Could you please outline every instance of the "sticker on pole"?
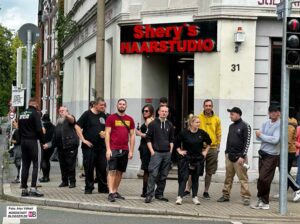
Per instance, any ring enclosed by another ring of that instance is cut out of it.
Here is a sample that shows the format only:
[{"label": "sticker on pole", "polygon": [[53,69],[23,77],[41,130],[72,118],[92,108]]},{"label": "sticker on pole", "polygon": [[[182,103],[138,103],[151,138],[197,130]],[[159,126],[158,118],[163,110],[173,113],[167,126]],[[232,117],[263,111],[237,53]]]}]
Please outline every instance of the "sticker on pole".
[{"label": "sticker on pole", "polygon": [[10,219],[37,219],[37,206],[7,206],[6,209],[6,218]]},{"label": "sticker on pole", "polygon": [[12,92],[12,106],[18,107],[23,106],[24,106],[24,90],[22,89],[13,89]]}]

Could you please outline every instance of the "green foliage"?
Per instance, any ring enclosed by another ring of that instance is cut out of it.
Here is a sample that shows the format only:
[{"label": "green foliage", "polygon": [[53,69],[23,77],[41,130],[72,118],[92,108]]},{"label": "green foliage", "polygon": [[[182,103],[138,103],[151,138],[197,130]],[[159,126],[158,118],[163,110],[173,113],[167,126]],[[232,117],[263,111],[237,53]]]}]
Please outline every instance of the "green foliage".
[{"label": "green foliage", "polygon": [[14,37],[12,33],[5,27],[0,24],[0,116],[6,115],[8,111],[8,105],[11,95],[11,87],[12,83],[15,78],[16,70],[16,49],[22,45],[21,41],[18,37]]},{"label": "green foliage", "polygon": [[57,56],[59,60],[62,60],[63,56],[63,50],[62,46],[63,42],[70,38],[70,37],[74,36],[74,34],[78,33],[80,29],[78,25],[75,21],[72,20],[70,15],[66,16],[64,14],[64,0],[59,0],[58,7],[58,17],[56,25],[55,30],[57,33],[58,50],[58,54]]}]

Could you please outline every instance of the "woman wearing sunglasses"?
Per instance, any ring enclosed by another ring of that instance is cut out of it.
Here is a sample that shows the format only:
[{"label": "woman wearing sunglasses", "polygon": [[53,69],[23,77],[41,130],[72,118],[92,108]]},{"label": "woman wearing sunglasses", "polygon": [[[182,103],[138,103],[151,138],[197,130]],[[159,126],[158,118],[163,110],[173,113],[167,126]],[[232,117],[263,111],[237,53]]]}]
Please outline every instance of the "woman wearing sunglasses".
[{"label": "woman wearing sunglasses", "polygon": [[144,122],[141,126],[141,128],[137,127],[136,134],[136,135],[141,137],[140,145],[139,147],[141,163],[141,169],[144,170],[143,183],[143,187],[141,197],[146,197],[147,187],[148,180],[149,174],[148,168],[151,155],[149,150],[147,146],[147,143],[145,139],[148,125],[154,120],[154,109],[152,105],[148,104],[147,104],[143,107],[142,111]]}]

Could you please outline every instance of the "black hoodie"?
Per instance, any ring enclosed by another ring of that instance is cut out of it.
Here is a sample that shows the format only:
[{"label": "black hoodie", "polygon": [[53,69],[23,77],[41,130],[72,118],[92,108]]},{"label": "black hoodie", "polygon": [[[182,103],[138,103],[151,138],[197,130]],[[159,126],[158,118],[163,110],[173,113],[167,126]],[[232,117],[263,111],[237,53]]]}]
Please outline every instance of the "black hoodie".
[{"label": "black hoodie", "polygon": [[154,151],[161,152],[169,152],[170,150],[170,143],[174,142],[174,128],[173,124],[169,121],[168,120],[162,121],[158,118],[157,118],[149,124],[148,129],[146,133],[146,141],[152,143],[152,148],[153,146]]}]

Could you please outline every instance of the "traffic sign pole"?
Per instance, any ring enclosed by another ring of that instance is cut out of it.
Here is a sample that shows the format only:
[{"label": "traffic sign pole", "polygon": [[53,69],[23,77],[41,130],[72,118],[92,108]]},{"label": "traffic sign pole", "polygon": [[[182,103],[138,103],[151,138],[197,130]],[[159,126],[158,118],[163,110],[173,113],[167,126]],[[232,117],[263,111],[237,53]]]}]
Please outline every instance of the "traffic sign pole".
[{"label": "traffic sign pole", "polygon": [[27,77],[26,94],[26,107],[27,109],[29,105],[29,101],[31,97],[31,89],[32,83],[31,85],[32,75],[32,67],[31,69],[32,64],[31,60],[32,50],[32,34],[31,30],[28,30],[27,33]]},{"label": "traffic sign pole", "polygon": [[284,6],[283,26],[282,49],[282,53],[281,74],[282,72],[281,81],[281,124],[280,131],[281,135],[280,156],[280,178],[279,207],[279,211],[281,215],[287,215],[287,171],[288,149],[288,124],[289,102],[289,86],[290,74],[289,70],[286,65],[286,46],[287,18],[289,11],[289,0],[284,0],[285,8]]}]

